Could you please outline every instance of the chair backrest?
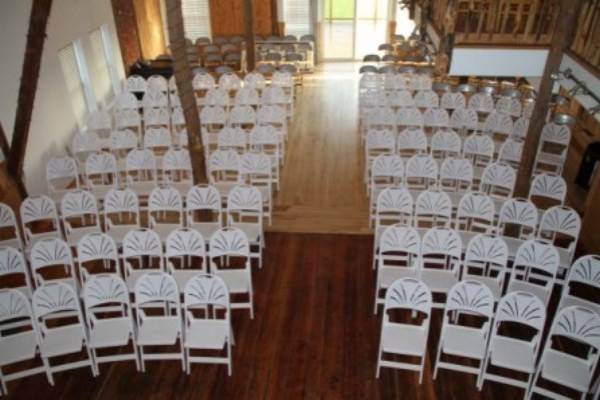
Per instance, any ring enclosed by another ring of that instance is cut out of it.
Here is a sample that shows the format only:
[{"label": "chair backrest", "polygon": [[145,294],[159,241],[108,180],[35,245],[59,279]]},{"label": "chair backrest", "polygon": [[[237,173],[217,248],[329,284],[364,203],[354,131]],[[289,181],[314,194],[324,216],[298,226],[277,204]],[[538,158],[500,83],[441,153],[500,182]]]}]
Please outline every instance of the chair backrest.
[{"label": "chair backrest", "polygon": [[71,218],[90,216],[93,218],[93,224],[99,226],[98,208],[96,198],[91,192],[84,190],[74,190],[66,193],[63,197],[61,203],[61,213],[63,220],[65,223]]},{"label": "chair backrest", "polygon": [[[402,108],[407,107],[415,107],[415,103],[413,98],[411,92],[407,90],[394,90],[393,92],[389,93],[387,97],[389,105],[393,107],[398,107]],[[404,85],[404,81],[402,75],[392,75],[393,79],[392,81],[395,86],[400,86]],[[386,79],[386,83],[391,80],[392,79]]]},{"label": "chair backrest", "polygon": [[125,90],[129,92],[145,92],[147,88],[147,83],[145,79],[141,76],[137,75],[131,75],[126,79],[125,86]]},{"label": "chair backrest", "polygon": [[476,234],[469,242],[465,251],[465,266],[469,266],[476,265],[480,266],[485,265],[493,265],[499,269],[504,270],[507,266],[509,254],[507,244],[501,237],[485,234]]},{"label": "chair backrest", "polygon": [[251,106],[247,106],[235,105],[230,111],[229,120],[230,124],[234,124],[238,125],[245,124],[256,124],[256,113]]},{"label": "chair backrest", "polygon": [[423,237],[421,248],[421,253],[422,257],[433,255],[442,255],[454,260],[457,261],[461,259],[463,246],[460,237],[456,231],[452,229],[438,228],[434,228],[427,230]]},{"label": "chair backrest", "polygon": [[566,125],[559,125],[553,122],[548,122],[550,123],[545,124],[542,130],[541,137],[540,137],[542,142],[546,142],[553,143],[559,145],[568,146],[571,138],[571,133],[570,128]]},{"label": "chair backrest", "polygon": [[[229,311],[230,305],[230,298],[228,289],[226,284],[220,277],[212,275],[206,275],[197,275],[191,278],[186,285],[184,291],[184,305],[185,309],[200,306],[216,306],[224,308]],[[230,319],[229,312],[227,312],[225,318]]]},{"label": "chair backrest", "polygon": [[156,257],[161,259],[161,266],[163,253],[162,250],[162,244],[160,238],[157,233],[151,230],[143,228],[128,231],[123,240],[122,251],[123,258],[137,257],[142,256],[149,256]]},{"label": "chair backrest", "polygon": [[168,128],[164,127],[153,127],[145,129],[144,140],[144,147],[149,149],[166,148],[170,148],[172,145],[172,137],[170,132]]},{"label": "chair backrest", "polygon": [[526,138],[529,126],[530,119],[527,117],[519,117],[515,122],[513,126],[513,130],[511,136],[516,139],[524,140]]},{"label": "chair backrest", "polygon": [[192,167],[190,155],[188,150],[182,149],[170,149],[163,155],[162,166],[163,172],[167,174],[166,178],[172,179],[173,177],[170,173],[180,172],[185,173],[192,173]]},{"label": "chair backrest", "polygon": [[375,217],[378,224],[383,219],[398,219],[398,223],[403,221],[410,224],[413,213],[413,199],[408,190],[402,187],[387,187],[382,190],[377,197],[376,206],[376,215]]},{"label": "chair backrest", "polygon": [[450,118],[448,113],[445,109],[435,108],[428,108],[423,115],[424,122],[424,126],[434,128],[448,128],[450,125]]},{"label": "chair backrest", "polygon": [[188,213],[199,210],[211,210],[219,212],[221,211],[221,200],[219,192],[214,186],[208,185],[195,185],[189,189],[186,198],[186,209]]},{"label": "chair backrest", "polygon": [[537,230],[538,216],[538,210],[532,202],[526,199],[518,198],[512,198],[504,202],[500,210],[498,220],[498,227],[500,228],[501,234],[504,234],[504,228],[508,225],[519,226],[519,236],[526,235],[524,236],[531,235]]},{"label": "chair backrest", "polygon": [[169,127],[170,123],[170,117],[169,108],[163,107],[154,107],[150,108],[144,108],[143,116],[144,122],[145,127],[154,126],[162,126]]},{"label": "chair backrest", "polygon": [[467,231],[486,232],[490,231],[495,221],[495,206],[491,197],[481,192],[469,192],[464,195],[459,202],[457,210],[456,221],[456,229]]},{"label": "chair backrest", "polygon": [[560,206],[564,203],[567,191],[567,186],[565,180],[560,175],[549,173],[539,173],[533,179],[530,187],[528,199],[531,199],[535,197],[549,199],[558,202]]},{"label": "chair backrest", "polygon": [[568,283],[575,282],[581,283],[595,288],[600,290],[600,256],[596,255],[586,255],[579,258],[572,264],[568,277]]},{"label": "chair backrest", "polygon": [[87,280],[83,288],[83,300],[87,319],[89,324],[91,319],[90,310],[101,306],[118,304],[126,308],[129,316],[131,316],[131,308],[128,289],[125,283],[118,275],[112,274],[96,274]]},{"label": "chair backrest", "polygon": [[[406,185],[413,186],[415,185],[426,189],[436,184],[438,175],[438,165],[430,155],[414,155],[408,160],[405,172]],[[417,182],[412,182],[417,179]]]},{"label": "chair backrest", "polygon": [[546,317],[546,307],[542,301],[535,295],[527,292],[518,291],[508,293],[499,300],[495,317],[496,330],[501,322],[510,322],[522,324],[530,327],[541,333],[543,331]]},{"label": "chair backrest", "polygon": [[53,314],[57,314],[72,313],[76,314],[78,319],[77,324],[81,325],[83,330],[83,321],[78,297],[73,288],[65,283],[58,282],[44,284],[35,290],[32,297],[32,308],[34,317],[37,322],[43,321]]},{"label": "chair backrest", "polygon": [[556,247],[544,241],[531,239],[526,241],[521,244],[516,253],[513,264],[513,271],[509,282],[508,291],[513,291],[516,286],[519,290],[523,290],[530,291],[540,297],[543,302],[547,304],[553,288],[560,262],[560,258]]},{"label": "chair backrest", "polygon": [[227,121],[227,114],[224,108],[220,106],[207,106],[202,108],[202,110],[200,113],[200,118],[203,126],[210,125],[224,125]]},{"label": "chair backrest", "polygon": [[209,176],[209,180],[212,184],[216,179],[214,173],[223,171],[234,172],[239,172],[240,160],[239,155],[235,151],[231,150],[216,150],[210,154],[208,162]]},{"label": "chair backrest", "polygon": [[206,247],[204,239],[200,233],[194,229],[184,228],[180,228],[171,232],[168,236],[165,243],[165,256],[167,260],[173,257],[192,256],[204,258],[206,255]]},{"label": "chair backrest", "polygon": [[107,260],[112,261],[118,266],[118,253],[116,245],[112,237],[104,233],[98,232],[87,234],[80,239],[77,244],[77,259],[80,264],[89,262],[102,261]]},{"label": "chair backrest", "polygon": [[63,240],[55,238],[44,238],[36,242],[32,247],[30,257],[31,268],[34,273],[38,270],[45,267],[62,265],[67,268],[69,273],[73,276],[73,261],[69,245]]},{"label": "chair backrest", "polygon": [[391,225],[384,229],[379,242],[379,254],[384,258],[386,253],[404,253],[411,257],[418,258],[421,252],[421,238],[416,229],[402,224],[394,224],[396,225]]},{"label": "chair backrest", "polygon": [[146,91],[142,100],[142,105],[144,109],[149,108],[169,108],[168,97],[166,91],[158,90],[154,88],[148,88]]},{"label": "chair backrest", "polygon": [[50,191],[64,189],[69,185],[74,183],[77,188],[79,185],[79,174],[76,162],[73,158],[66,156],[61,157],[55,157],[50,159],[46,165],[46,177],[48,186]]},{"label": "chair backrest", "polygon": [[71,149],[72,153],[80,158],[92,152],[101,151],[102,147],[102,142],[98,136],[95,132],[89,131],[85,133],[76,133],[73,137],[71,144]]},{"label": "chair backrest", "polygon": [[496,103],[496,111],[509,115],[513,117],[520,117],[522,113],[522,104],[520,99],[515,97],[507,96],[501,96]]},{"label": "chair backrest", "polygon": [[22,275],[24,287],[26,287],[28,292],[32,290],[32,287],[26,262],[24,257],[20,250],[12,247],[0,247],[0,276],[17,275]]},{"label": "chair backrest", "polygon": [[484,284],[480,282],[472,280],[464,280],[455,284],[450,290],[447,296],[445,307],[445,317],[450,312],[455,312],[466,313],[475,315],[485,317],[490,321],[494,314],[494,297],[490,289]]},{"label": "chair backrest", "polygon": [[[551,339],[555,336],[563,336],[591,347],[590,352],[597,353],[592,359],[593,360],[591,371],[594,371],[598,358],[598,352],[600,349],[600,316],[593,310],[578,306],[570,306],[559,311],[555,317],[546,344],[546,350],[552,346]],[[555,351],[569,353],[573,351],[570,346],[565,346]]]},{"label": "chair backrest", "polygon": [[479,125],[477,111],[473,109],[469,108],[456,108],[452,113],[450,120],[450,127],[457,129],[461,129],[465,128],[467,129],[474,130],[478,129]]},{"label": "chair backrest", "polygon": [[11,207],[4,203],[0,203],[0,228],[13,228],[15,231],[15,236],[20,238],[20,235],[17,226],[17,221],[14,212]]},{"label": "chair backrest", "polygon": [[508,198],[512,197],[516,181],[516,173],[513,167],[508,164],[499,162],[495,162],[486,166],[482,174],[480,185],[480,190],[493,196]]},{"label": "chair backrest", "polygon": [[477,134],[472,134],[464,141],[463,148],[463,155],[468,158],[473,159],[477,165],[483,165],[491,162],[494,152],[494,143],[490,136],[475,133]]},{"label": "chair backrest", "polygon": [[215,232],[210,239],[209,250],[209,256],[211,260],[223,256],[239,256],[249,258],[250,254],[250,248],[248,239],[246,235],[242,230],[235,228],[222,228]]},{"label": "chair backrest", "polygon": [[542,215],[538,231],[538,236],[542,238],[550,240],[554,243],[555,239],[563,239],[567,236],[573,243],[573,249],[578,240],[581,229],[581,219],[577,211],[569,207],[563,206],[555,206],[546,210]]},{"label": "chair backrest", "polygon": [[420,90],[415,94],[414,99],[416,107],[423,108],[435,108],[439,107],[439,97],[437,93],[431,90]]},{"label": "chair backrest", "polygon": [[446,190],[452,189],[454,191],[463,191],[470,190],[472,185],[474,173],[471,161],[465,158],[446,158],[442,163],[440,170],[440,187]]},{"label": "chair backrest", "polygon": [[211,74],[207,73],[196,73],[193,78],[192,83],[194,90],[208,90],[214,88],[216,84],[214,78]]},{"label": "chair backrest", "polygon": [[267,183],[272,177],[273,171],[271,159],[267,154],[260,152],[249,152],[242,155],[240,161],[240,171],[243,176],[248,176],[251,184],[253,181],[258,182],[265,179]]},{"label": "chair backrest", "polygon": [[400,155],[402,156],[409,157],[416,154],[427,153],[427,138],[422,128],[414,127],[405,129],[399,133],[397,141],[397,147]]},{"label": "chair backrest", "polygon": [[414,107],[407,107],[405,108],[399,108],[395,116],[395,124],[402,126],[408,126],[423,127],[424,123],[423,115],[419,109]]},{"label": "chair backrest", "polygon": [[473,109],[478,112],[491,113],[494,109],[494,100],[491,94],[483,93],[477,93],[470,97],[468,104],[468,107]]},{"label": "chair backrest", "polygon": [[[117,162],[114,155],[106,152],[97,152],[89,155],[86,160],[85,167],[86,176],[93,185],[96,182],[91,178],[96,177],[110,177],[112,180],[112,184],[116,184],[117,170]],[[104,183],[107,180],[101,179]]]},{"label": "chair backrest", "polygon": [[111,133],[110,142],[110,146],[111,150],[130,150],[136,148],[138,145],[138,138],[132,130],[128,129],[121,130],[116,130]]},{"label": "chair backrest", "polygon": [[460,154],[462,147],[462,143],[460,137],[454,130],[444,129],[440,129],[432,136],[431,141],[431,152],[435,158],[437,153],[441,153],[442,157],[446,158],[446,156],[451,155],[457,156]]},{"label": "chair backrest", "polygon": [[[128,110],[137,112],[137,110],[139,107],[139,103],[136,97],[132,92],[125,91],[116,96],[114,105],[116,112]],[[145,87],[143,91],[145,93]],[[116,113],[115,118],[116,120]]]},{"label": "chair backrest", "polygon": [[172,303],[175,307],[168,307],[175,312],[179,316],[180,302],[180,298],[176,282],[172,276],[163,272],[149,272],[140,276],[135,285],[135,293],[136,305],[140,307],[145,305],[160,302],[165,302]]},{"label": "chair backrest", "polygon": [[[34,319],[31,307],[30,301],[25,294],[18,290],[14,289],[0,289],[0,331],[5,331],[4,330],[2,325],[6,324],[8,328],[12,327],[15,320],[20,320],[23,324],[28,323],[36,336],[36,340],[38,335],[37,330],[37,325],[33,323]],[[7,335],[3,332],[3,334],[0,338],[0,347],[4,349],[6,345],[2,343],[6,339],[10,340],[10,334]],[[27,349],[27,353],[31,354],[35,354],[35,348]],[[22,334],[22,331],[15,333],[17,335]],[[14,344],[9,341],[7,344],[11,345]],[[34,346],[38,344],[35,341]]]},{"label": "chair backrest", "polygon": [[378,128],[372,127],[368,128],[366,137],[365,146],[366,151],[368,156],[371,151],[384,152],[391,154],[395,153],[396,143],[396,139],[394,134],[391,129],[387,128]]},{"label": "chair backrest", "polygon": [[415,222],[416,226],[421,226],[423,225],[431,227],[438,226],[449,226],[452,214],[452,203],[450,197],[446,192],[439,190],[430,190],[421,191],[416,200],[415,207]]},{"label": "chair backrest", "polygon": [[183,202],[180,193],[172,187],[168,186],[160,186],[153,189],[150,194],[148,202],[148,209],[149,213],[171,211],[181,214],[183,209]]},{"label": "chair backrest", "polygon": [[510,138],[504,142],[500,148],[498,156],[498,162],[504,162],[514,167],[518,167],[520,163],[521,159],[524,142],[521,140]]},{"label": "chair backrest", "polygon": [[112,189],[108,191],[104,199],[104,211],[106,217],[110,214],[131,213],[136,214],[136,219],[139,224],[139,202],[137,194],[131,189],[125,188],[123,189]]},{"label": "chair backrest", "polygon": [[382,154],[375,158],[371,167],[371,176],[373,181],[378,177],[382,177],[393,178],[399,181],[403,179],[405,171],[404,169],[404,165],[401,158],[397,155],[388,155]]},{"label": "chair backrest", "polygon": [[432,294],[428,287],[422,282],[416,279],[410,278],[402,278],[393,282],[391,286],[387,289],[384,307],[384,318],[388,318],[387,310],[398,309],[405,309],[422,312],[428,316],[431,314],[432,302]]},{"label": "chair backrest", "polygon": [[241,215],[253,213],[258,213],[259,218],[258,222],[262,222],[263,201],[260,190],[256,187],[248,185],[237,185],[230,190],[227,197],[227,212],[231,217],[231,213],[239,213]]},{"label": "chair backrest", "polygon": [[205,96],[204,100],[206,105],[210,106],[214,106],[227,107],[229,103],[229,95],[227,91],[221,88],[213,88],[208,90]]},{"label": "chair backrest", "polygon": [[510,115],[498,112],[491,112],[487,117],[484,123],[483,130],[488,132],[495,133],[499,133],[508,136],[513,132],[513,123],[512,119]]},{"label": "chair backrest", "polygon": [[221,88],[227,91],[237,90],[241,88],[242,82],[238,75],[234,73],[224,73],[219,77],[218,84],[219,88]]},{"label": "chair backrest", "polygon": [[227,150],[229,149],[240,152],[244,152],[247,147],[247,135],[245,131],[239,127],[235,127],[227,126],[219,131],[217,138],[218,148],[222,150]]},{"label": "chair backrest", "polygon": [[448,91],[443,94],[441,98],[440,105],[441,108],[451,110],[462,109],[466,108],[466,100],[463,94],[459,92],[452,92]]},{"label": "chair backrest", "polygon": [[20,207],[20,213],[22,224],[25,226],[30,223],[38,221],[51,220],[54,224],[54,230],[58,229],[58,217],[56,207],[54,201],[47,196],[42,195],[40,196],[30,196],[24,199]]},{"label": "chair backrest", "polygon": [[136,105],[136,108],[118,109],[115,112],[115,125],[117,129],[121,129],[130,128],[140,129],[141,123],[141,118]]},{"label": "chair backrest", "polygon": [[111,115],[106,111],[97,110],[93,111],[88,115],[86,123],[88,130],[96,131],[97,130],[112,130],[112,122]]},{"label": "chair backrest", "polygon": [[[264,88],[266,84],[266,81],[264,75],[256,71],[253,71],[245,75],[244,80],[244,84],[245,88],[249,88],[260,89]],[[243,87],[242,90],[244,89]]]},{"label": "chair backrest", "polygon": [[134,149],[129,152],[126,159],[126,163],[125,167],[127,172],[150,172],[154,175],[156,168],[156,159],[154,155],[151,150],[147,149]]}]

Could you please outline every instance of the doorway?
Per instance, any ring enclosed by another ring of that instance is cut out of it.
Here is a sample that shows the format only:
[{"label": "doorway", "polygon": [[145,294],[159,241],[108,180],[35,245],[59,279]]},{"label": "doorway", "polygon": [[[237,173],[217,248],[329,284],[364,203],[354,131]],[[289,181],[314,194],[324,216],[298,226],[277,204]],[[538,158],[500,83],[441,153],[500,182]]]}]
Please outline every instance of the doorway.
[{"label": "doorway", "polygon": [[323,0],[321,4],[323,11],[322,27],[323,57],[326,61],[341,60],[352,60],[361,59],[367,54],[376,53],[379,45],[386,42],[388,22],[390,11],[390,0]]}]

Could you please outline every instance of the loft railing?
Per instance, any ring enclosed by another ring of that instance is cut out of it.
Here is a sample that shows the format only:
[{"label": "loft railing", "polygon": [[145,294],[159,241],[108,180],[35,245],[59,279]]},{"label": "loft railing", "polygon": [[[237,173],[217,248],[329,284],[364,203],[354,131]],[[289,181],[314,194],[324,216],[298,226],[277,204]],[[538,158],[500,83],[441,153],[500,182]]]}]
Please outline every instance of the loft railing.
[{"label": "loft railing", "polygon": [[[551,42],[559,12],[558,0],[416,0],[427,18],[441,35],[454,32],[454,45],[501,46],[548,46]],[[600,75],[600,0],[584,0],[573,41],[570,47],[570,51],[590,66]]]}]

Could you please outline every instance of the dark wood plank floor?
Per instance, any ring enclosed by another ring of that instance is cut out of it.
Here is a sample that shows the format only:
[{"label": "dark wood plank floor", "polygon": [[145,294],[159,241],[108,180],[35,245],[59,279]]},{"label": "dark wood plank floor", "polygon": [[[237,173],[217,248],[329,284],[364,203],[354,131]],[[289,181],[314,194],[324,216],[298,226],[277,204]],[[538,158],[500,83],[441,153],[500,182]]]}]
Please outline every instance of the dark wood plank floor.
[{"label": "dark wood plank floor", "polygon": [[379,381],[374,377],[381,316],[372,315],[374,275],[371,269],[372,236],[270,233],[268,237],[264,269],[254,271],[256,310],[255,320],[250,320],[247,311],[235,311],[233,320],[236,339],[233,355],[233,375],[228,378],[225,366],[194,365],[189,376],[182,372],[180,363],[176,361],[147,362],[147,373],[137,372],[133,363],[103,364],[99,378],[92,378],[89,368],[55,374],[56,385],[52,388],[41,375],[10,383],[7,399],[58,398],[103,399],[126,398],[235,399],[456,399],[496,398],[503,399],[522,397],[522,392],[502,385],[486,383],[481,393],[475,389],[475,377],[460,373],[441,371],[436,381],[431,380],[432,368],[441,320],[439,312],[435,316],[431,331],[428,358],[423,384],[419,386],[417,374],[413,372],[383,369]]}]

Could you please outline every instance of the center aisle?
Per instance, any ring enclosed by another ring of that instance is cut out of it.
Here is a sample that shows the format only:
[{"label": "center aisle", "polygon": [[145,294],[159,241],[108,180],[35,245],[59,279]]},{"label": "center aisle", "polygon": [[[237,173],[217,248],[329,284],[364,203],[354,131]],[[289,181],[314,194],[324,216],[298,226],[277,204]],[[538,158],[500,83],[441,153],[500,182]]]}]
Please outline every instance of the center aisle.
[{"label": "center aisle", "polygon": [[273,223],[267,230],[281,232],[369,234],[368,221],[368,201],[362,181],[362,151],[358,129],[358,63],[330,63],[318,67],[314,73],[305,77],[303,86],[297,90],[294,118],[290,129],[285,161],[281,179],[281,190],[275,200]]}]

